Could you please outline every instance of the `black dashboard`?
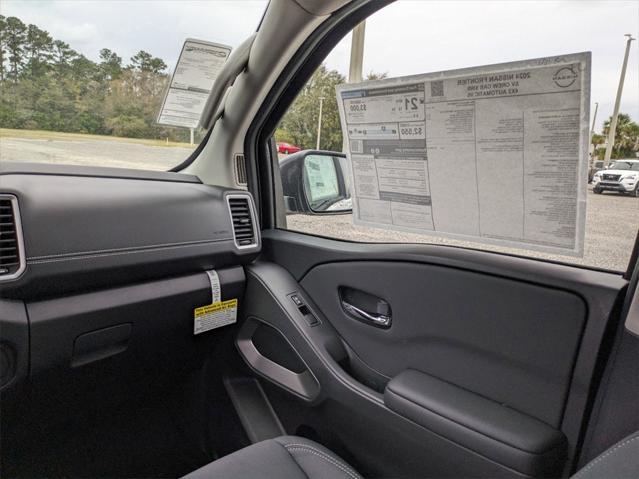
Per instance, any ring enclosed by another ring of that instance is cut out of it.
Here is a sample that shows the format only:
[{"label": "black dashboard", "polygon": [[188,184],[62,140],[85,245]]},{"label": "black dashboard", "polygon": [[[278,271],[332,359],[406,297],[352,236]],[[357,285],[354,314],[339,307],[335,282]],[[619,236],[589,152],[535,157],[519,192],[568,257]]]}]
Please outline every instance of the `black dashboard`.
[{"label": "black dashboard", "polygon": [[[194,176],[172,173],[71,166],[4,163],[0,165],[0,196],[2,211],[0,256],[8,262],[0,270],[0,312],[3,407],[25,405],[63,404],[65,408],[81,407],[80,397],[108,397],[120,388],[124,398],[135,384],[142,390],[182,376],[189,370],[200,367],[219,334],[194,335],[194,309],[212,303],[212,287],[206,271],[214,269],[218,272],[222,300],[237,299],[241,306],[245,285],[244,267],[260,254],[261,242],[253,198],[246,191],[206,185]],[[61,414],[54,408],[43,413],[43,421]],[[19,393],[26,388],[30,394]]]},{"label": "black dashboard", "polygon": [[[109,286],[228,266],[246,264],[254,259],[260,251],[259,228],[256,223],[252,198],[246,191],[203,185],[196,176],[171,173],[101,168],[6,163],[0,166],[0,194],[15,197],[18,207],[15,215],[23,242],[20,260],[25,264],[24,272],[12,281],[3,281],[0,273],[0,297],[34,299]],[[234,227],[227,199],[229,195],[244,197],[250,210],[254,235],[249,244],[239,247],[234,238]]]}]

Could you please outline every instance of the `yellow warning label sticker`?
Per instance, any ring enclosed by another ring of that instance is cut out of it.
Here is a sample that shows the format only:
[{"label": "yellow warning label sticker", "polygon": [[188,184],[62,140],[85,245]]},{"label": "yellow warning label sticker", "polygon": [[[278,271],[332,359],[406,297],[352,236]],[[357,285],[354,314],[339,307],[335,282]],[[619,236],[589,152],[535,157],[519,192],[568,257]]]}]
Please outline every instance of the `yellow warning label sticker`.
[{"label": "yellow warning label sticker", "polygon": [[219,301],[211,304],[196,308],[194,311],[194,334],[198,334],[237,322],[237,311],[238,299],[231,299],[226,301]]}]

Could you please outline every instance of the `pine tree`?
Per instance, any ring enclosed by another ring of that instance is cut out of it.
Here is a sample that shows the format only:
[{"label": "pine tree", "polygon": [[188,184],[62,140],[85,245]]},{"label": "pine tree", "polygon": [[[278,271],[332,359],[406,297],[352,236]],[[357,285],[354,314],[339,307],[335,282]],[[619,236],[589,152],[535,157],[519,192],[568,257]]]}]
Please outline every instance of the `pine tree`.
[{"label": "pine tree", "polygon": [[35,25],[29,24],[26,32],[25,43],[26,63],[25,67],[31,77],[34,78],[41,75],[49,68],[50,62],[53,56],[53,40],[47,31],[42,30]]},{"label": "pine tree", "polygon": [[5,63],[7,50],[6,49],[7,45],[6,44],[6,17],[0,14],[0,83],[5,80],[6,72]]},{"label": "pine tree", "polygon": [[6,47],[8,55],[9,66],[10,68],[7,77],[11,78],[15,84],[18,80],[18,78],[23,68],[25,61],[24,53],[25,47],[27,26],[21,20],[16,17],[7,17],[4,32],[6,36]]}]

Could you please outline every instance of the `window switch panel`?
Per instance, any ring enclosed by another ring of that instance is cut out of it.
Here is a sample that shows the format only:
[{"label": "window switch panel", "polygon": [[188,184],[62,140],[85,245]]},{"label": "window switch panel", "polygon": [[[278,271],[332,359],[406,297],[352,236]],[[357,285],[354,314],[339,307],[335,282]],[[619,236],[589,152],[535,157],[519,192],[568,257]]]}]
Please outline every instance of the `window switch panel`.
[{"label": "window switch panel", "polygon": [[294,293],[289,296],[292,301],[297,307],[297,308],[309,326],[314,326],[319,324],[319,320],[308,307],[297,293]]}]

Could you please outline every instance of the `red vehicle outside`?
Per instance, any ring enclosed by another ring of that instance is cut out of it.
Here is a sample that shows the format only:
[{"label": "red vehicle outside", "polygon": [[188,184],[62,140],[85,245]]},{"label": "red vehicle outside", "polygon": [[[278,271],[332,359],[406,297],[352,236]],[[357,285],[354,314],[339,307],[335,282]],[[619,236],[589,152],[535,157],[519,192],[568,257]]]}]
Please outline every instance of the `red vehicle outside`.
[{"label": "red vehicle outside", "polygon": [[277,145],[278,153],[282,153],[287,154],[295,153],[301,150],[301,148],[297,146],[284,142],[279,142],[281,143],[277,143]]}]

